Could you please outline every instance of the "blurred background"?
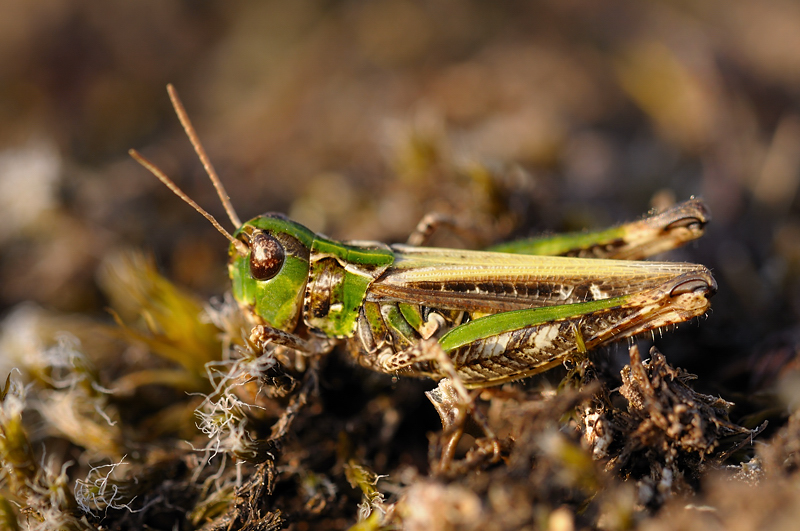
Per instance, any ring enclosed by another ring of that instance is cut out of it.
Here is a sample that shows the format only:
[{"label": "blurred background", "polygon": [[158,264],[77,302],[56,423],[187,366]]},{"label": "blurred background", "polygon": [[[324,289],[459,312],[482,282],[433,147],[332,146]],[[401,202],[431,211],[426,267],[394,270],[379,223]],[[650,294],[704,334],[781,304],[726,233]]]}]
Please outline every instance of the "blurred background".
[{"label": "blurred background", "polygon": [[750,391],[769,387],[798,356],[800,301],[800,4],[793,0],[606,1],[558,0],[493,2],[442,0],[95,2],[75,0],[1,0],[0,37],[0,316],[8,316],[26,300],[58,312],[89,314],[109,321],[96,279],[97,267],[108,254],[129,247],[149,249],[167,277],[205,298],[227,290],[226,242],[208,223],[126,155],[132,146],[163,168],[192,198],[230,226],[171,108],[164,85],[174,83],[242,219],[277,210],[333,238],[403,241],[424,214],[436,211],[452,214],[475,229],[475,240],[438,234],[436,244],[474,247],[517,236],[603,226],[640,217],[651,208],[697,195],[706,199],[714,217],[704,239],[668,257],[711,266],[720,286],[710,315],[656,341],[671,361],[699,374],[705,388]]}]

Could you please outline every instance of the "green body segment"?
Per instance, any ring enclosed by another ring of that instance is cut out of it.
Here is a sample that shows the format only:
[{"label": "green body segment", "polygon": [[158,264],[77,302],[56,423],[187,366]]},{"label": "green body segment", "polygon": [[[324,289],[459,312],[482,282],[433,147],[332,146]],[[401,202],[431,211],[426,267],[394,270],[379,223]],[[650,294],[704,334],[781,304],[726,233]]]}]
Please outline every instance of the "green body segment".
[{"label": "green body segment", "polygon": [[620,226],[597,232],[560,234],[549,237],[530,239],[524,239],[503,243],[490,247],[487,251],[518,254],[545,256],[578,256],[583,249],[587,254],[589,249],[600,248],[611,248],[623,242],[626,234],[626,227]]},{"label": "green body segment", "polygon": [[406,303],[399,303],[398,308],[404,318],[411,327],[416,330],[420,330],[423,325],[422,317],[419,306]]},{"label": "green body segment", "polygon": [[[288,235],[299,241],[306,249],[310,249],[313,243],[319,236],[314,232],[300,224],[290,220],[279,214],[266,214],[255,218],[247,222],[232,235],[236,238],[240,238],[243,233],[251,233],[255,229],[266,231],[272,233],[279,233]],[[235,249],[231,248],[229,253],[235,253]]]},{"label": "green body segment", "polygon": [[625,296],[583,303],[578,303],[549,307],[516,310],[482,317],[452,329],[441,338],[439,342],[444,351],[448,352],[483,339],[506,332],[510,332],[542,324],[581,316],[600,311],[609,310],[622,306],[630,297]]},{"label": "green body segment", "polygon": [[409,348],[420,338],[419,329],[413,327],[411,323],[407,320],[397,305],[393,304],[383,304],[381,307],[381,316],[386,326],[386,331],[390,334],[392,345],[395,350],[401,350]]},{"label": "green body segment", "polygon": [[639,260],[675,248],[702,235],[704,227],[710,220],[710,214],[704,203],[698,199],[691,199],[643,219],[600,231],[562,234],[546,237],[525,239],[499,244],[487,250],[492,251],[519,254],[592,258]]},{"label": "green body segment", "polygon": [[370,285],[379,276],[394,262],[394,255],[388,246],[372,242],[362,245],[351,245],[317,237],[312,244],[310,257],[311,267],[306,291],[305,320],[307,325],[330,337],[342,338],[351,336],[355,332],[356,321]]}]

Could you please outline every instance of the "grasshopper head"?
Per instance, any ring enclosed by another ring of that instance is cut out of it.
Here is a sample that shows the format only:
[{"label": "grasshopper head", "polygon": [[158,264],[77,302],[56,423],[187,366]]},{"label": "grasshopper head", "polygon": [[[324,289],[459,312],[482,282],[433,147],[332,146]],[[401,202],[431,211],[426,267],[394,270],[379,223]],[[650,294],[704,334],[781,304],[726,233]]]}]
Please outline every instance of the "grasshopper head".
[{"label": "grasshopper head", "polygon": [[265,214],[243,224],[233,235],[236,240],[246,245],[248,251],[243,254],[243,247],[232,242],[229,249],[229,271],[234,297],[253,322],[288,331],[294,329],[302,312],[305,289],[309,273],[309,253],[315,235],[312,231],[278,214]]},{"label": "grasshopper head", "polygon": [[238,228],[232,236],[217,220],[202,208],[185,193],[161,170],[135,150],[128,151],[132,157],[150,171],[179,197],[207,219],[222,234],[231,242],[229,250],[229,273],[232,283],[234,297],[253,322],[292,332],[297,324],[302,310],[305,289],[309,273],[309,261],[310,251],[315,235],[308,229],[278,214],[265,214],[243,224],[236,213],[225,190],[198,137],[174,88],[168,84],[167,89],[175,110],[217,193],[233,226]]}]

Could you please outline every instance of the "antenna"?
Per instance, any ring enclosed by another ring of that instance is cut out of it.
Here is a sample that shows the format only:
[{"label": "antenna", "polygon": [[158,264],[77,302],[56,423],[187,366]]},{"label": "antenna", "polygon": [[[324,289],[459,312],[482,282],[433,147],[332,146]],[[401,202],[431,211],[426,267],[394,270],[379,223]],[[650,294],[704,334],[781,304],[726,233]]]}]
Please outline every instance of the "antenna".
[{"label": "antenna", "polygon": [[235,227],[240,228],[242,224],[231,203],[230,198],[209,159],[189,118],[181,101],[178,96],[177,92],[172,84],[167,84],[167,90],[175,111],[194,149],[201,161],[207,174],[215,188],[229,218]]},{"label": "antenna", "polygon": [[242,256],[246,256],[249,251],[248,246],[243,242],[235,238],[220,225],[220,224],[213,216],[203,209],[177,186],[165,173],[134,149],[129,149],[129,155],[154,175],[174,193],[207,219],[213,226],[231,242]]}]

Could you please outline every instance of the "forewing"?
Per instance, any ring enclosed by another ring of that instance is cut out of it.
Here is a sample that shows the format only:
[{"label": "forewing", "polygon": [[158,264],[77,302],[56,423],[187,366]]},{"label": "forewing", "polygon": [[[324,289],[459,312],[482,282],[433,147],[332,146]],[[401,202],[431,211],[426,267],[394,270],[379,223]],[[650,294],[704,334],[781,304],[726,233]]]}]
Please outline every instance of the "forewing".
[{"label": "forewing", "polygon": [[491,313],[519,309],[558,305],[599,300],[636,293],[656,287],[679,275],[690,272],[708,272],[703,265],[673,262],[647,262],[519,255],[503,253],[416,247],[396,245],[391,248],[395,253],[395,262],[371,285],[367,300],[384,301],[395,300],[439,308]]}]

